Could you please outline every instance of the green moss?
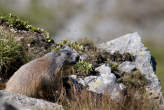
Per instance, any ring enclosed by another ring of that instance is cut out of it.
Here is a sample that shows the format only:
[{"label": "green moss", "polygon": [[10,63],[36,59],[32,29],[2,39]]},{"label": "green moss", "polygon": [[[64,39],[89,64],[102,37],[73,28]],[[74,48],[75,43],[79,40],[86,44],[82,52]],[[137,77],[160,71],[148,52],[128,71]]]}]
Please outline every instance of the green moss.
[{"label": "green moss", "polygon": [[8,35],[0,33],[0,76],[5,79],[12,75],[12,73],[16,71],[21,65],[25,63],[29,60],[31,59],[26,55],[24,48],[21,45],[17,43],[12,35]]},{"label": "green moss", "polygon": [[44,37],[46,38],[48,42],[51,42],[52,40],[50,37],[48,32],[43,29],[35,27],[35,26],[30,25],[28,21],[23,20],[18,17],[13,15],[11,13],[8,15],[4,16],[0,16],[0,24],[4,23],[5,24],[10,27],[12,27],[17,30],[34,31],[32,32],[43,33],[44,33]]},{"label": "green moss", "polygon": [[66,45],[71,47],[77,51],[82,51],[83,49],[83,45],[82,45],[78,42],[72,42],[68,40],[63,40],[65,41],[61,41],[56,44],[55,48],[52,49],[52,51],[55,51],[60,49],[64,46]]}]

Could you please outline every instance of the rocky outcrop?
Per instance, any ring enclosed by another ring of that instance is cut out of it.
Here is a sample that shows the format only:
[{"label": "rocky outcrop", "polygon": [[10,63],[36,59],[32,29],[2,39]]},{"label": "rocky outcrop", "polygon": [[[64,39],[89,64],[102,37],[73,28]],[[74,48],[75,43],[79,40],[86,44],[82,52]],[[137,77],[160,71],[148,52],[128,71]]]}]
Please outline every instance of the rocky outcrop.
[{"label": "rocky outcrop", "polygon": [[[120,80],[126,76],[134,74],[134,70],[139,72],[144,76],[146,80],[145,84],[146,90],[149,95],[152,99],[158,99],[158,103],[162,103],[162,95],[160,82],[158,78],[155,73],[155,69],[156,65],[155,61],[152,57],[149,50],[147,49],[141,41],[141,37],[136,33],[131,33],[116,39],[97,45],[97,47],[101,50],[105,50],[109,55],[113,55],[112,60],[109,65],[104,64],[96,68],[95,70],[99,72],[99,75],[95,76],[88,76],[84,78],[77,78],[75,75],[71,76],[72,79],[78,82],[85,87],[89,87],[87,89],[90,91],[95,92],[99,94],[102,93],[102,94],[107,93],[114,99],[119,99],[121,96],[120,92],[124,90],[127,87]],[[117,69],[117,73],[113,71]],[[116,67],[111,67],[114,65]],[[138,82],[134,82],[132,83],[136,83]],[[132,79],[127,79],[130,80]]]},{"label": "rocky outcrop", "polygon": [[61,105],[59,105],[55,103],[48,102],[40,99],[36,99],[32,98],[17,94],[11,93],[4,91],[1,90],[0,93],[0,110],[64,110]]},{"label": "rocky outcrop", "polygon": [[[161,87],[160,82],[158,78],[155,73],[155,70],[156,64],[149,51],[148,48],[144,47],[144,45],[141,40],[141,38],[138,33],[131,33],[117,39],[104,43],[100,44],[98,47],[102,49],[105,49],[107,52],[112,53],[118,52],[122,54],[127,52],[135,56],[135,60],[133,65],[132,63],[130,67],[130,65],[125,63],[125,64],[123,65],[128,67],[128,69],[134,68],[134,63],[137,69],[145,76],[148,81],[147,82],[147,89],[152,95],[152,97],[157,98],[161,98]],[[127,71],[127,68],[125,68],[124,71]],[[123,64],[119,65],[122,66],[122,65]]]}]

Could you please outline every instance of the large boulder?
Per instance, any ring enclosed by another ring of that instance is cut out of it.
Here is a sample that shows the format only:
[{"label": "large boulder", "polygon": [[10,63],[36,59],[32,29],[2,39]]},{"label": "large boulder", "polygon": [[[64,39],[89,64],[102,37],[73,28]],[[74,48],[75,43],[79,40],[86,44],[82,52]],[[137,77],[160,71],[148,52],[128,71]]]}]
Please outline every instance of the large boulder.
[{"label": "large boulder", "polygon": [[[151,56],[150,52],[144,45],[141,41],[141,37],[136,33],[131,33],[116,39],[97,45],[97,48],[101,51],[106,51],[109,55],[111,60],[110,65],[106,64],[102,64],[94,70],[99,72],[99,74],[97,75],[92,76],[94,75],[87,76],[83,78],[80,78],[75,75],[70,76],[73,81],[74,82],[78,83],[84,87],[86,87],[88,91],[90,91],[94,92],[98,94],[109,94],[112,99],[116,99],[117,100],[121,98],[121,93],[129,86],[124,83],[129,81],[132,85],[133,86],[138,87],[138,85],[142,87],[141,88],[146,90],[146,92],[150,98],[155,99],[156,99],[158,103],[162,103],[162,95],[160,82],[158,78],[155,73],[156,67],[155,69],[156,65],[154,58]],[[135,74],[138,73],[142,75],[134,77],[133,74]],[[119,81],[123,79],[125,81]],[[146,88],[142,88],[143,85]],[[135,79],[135,78],[139,78],[140,79]],[[139,83],[137,84],[134,83]]]},{"label": "large boulder", "polygon": [[[147,91],[149,91],[152,96],[152,97],[157,98],[161,98],[162,94],[161,91],[161,87],[160,82],[158,78],[155,73],[156,68],[155,70],[156,64],[154,58],[152,57],[148,48],[144,47],[144,45],[141,40],[141,38],[138,33],[131,33],[117,39],[103,43],[99,45],[98,44],[98,48],[104,49],[108,52],[114,54],[112,53],[118,52],[122,54],[127,52],[135,56],[135,61],[134,61],[136,67],[141,73],[142,74],[146,77],[147,81]],[[133,64],[130,65],[132,66],[129,66],[129,69],[133,67],[135,65]],[[123,65],[128,66],[128,64],[127,64],[126,63]],[[128,70],[126,69],[126,67],[124,71]],[[121,63],[120,67],[122,65]]]}]

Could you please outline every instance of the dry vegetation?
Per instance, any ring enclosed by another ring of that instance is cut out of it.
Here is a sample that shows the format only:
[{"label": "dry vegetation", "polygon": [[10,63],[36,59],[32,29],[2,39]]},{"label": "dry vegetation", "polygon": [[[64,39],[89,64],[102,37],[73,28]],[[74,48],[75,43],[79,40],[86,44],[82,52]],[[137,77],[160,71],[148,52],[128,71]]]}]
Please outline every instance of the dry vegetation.
[{"label": "dry vegetation", "polygon": [[[128,83],[129,87],[127,90],[122,93],[122,99],[118,101],[114,100],[111,100],[110,96],[106,95],[98,94],[91,92],[85,91],[87,90],[82,90],[78,91],[74,85],[69,92],[70,94],[71,92],[71,99],[67,94],[65,87],[62,87],[61,91],[59,92],[61,93],[60,96],[57,101],[58,103],[63,105],[65,109],[66,110],[105,110],[158,110],[158,106],[153,103],[148,97],[144,89],[143,83],[140,82],[143,77],[138,75],[135,75],[139,78],[138,84],[137,86],[133,86],[133,83]],[[133,77],[135,76],[130,76]],[[126,84],[128,81],[127,79],[127,81]],[[130,80],[129,82],[131,82]]]}]

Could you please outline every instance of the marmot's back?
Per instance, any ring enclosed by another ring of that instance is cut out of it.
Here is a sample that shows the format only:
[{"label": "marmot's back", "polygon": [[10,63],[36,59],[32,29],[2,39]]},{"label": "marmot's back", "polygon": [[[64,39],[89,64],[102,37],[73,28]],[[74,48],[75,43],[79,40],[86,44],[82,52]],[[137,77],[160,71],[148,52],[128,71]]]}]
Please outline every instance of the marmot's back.
[{"label": "marmot's back", "polygon": [[48,69],[51,63],[51,61],[49,61],[44,55],[44,57],[36,59],[26,64],[21,67],[20,68],[19,70],[14,73],[14,74],[7,83],[6,86],[6,90],[9,91],[17,93],[26,94],[28,96],[34,96],[39,89],[41,85],[41,81],[42,77],[43,77],[48,73]]},{"label": "marmot's back", "polygon": [[[54,52],[49,53],[44,56],[40,58],[38,58],[24,65],[17,70],[14,74],[9,80],[6,85],[6,90],[10,92],[13,92],[23,94],[28,96],[35,97],[38,95],[39,91],[41,91],[45,88],[44,87],[50,86],[51,87],[55,84],[54,81],[58,78],[54,78],[59,71],[60,71],[61,67],[66,66],[64,65],[74,63],[78,60],[78,56],[77,53],[72,50],[60,50],[54,53]],[[60,78],[59,76],[58,79]]]}]

